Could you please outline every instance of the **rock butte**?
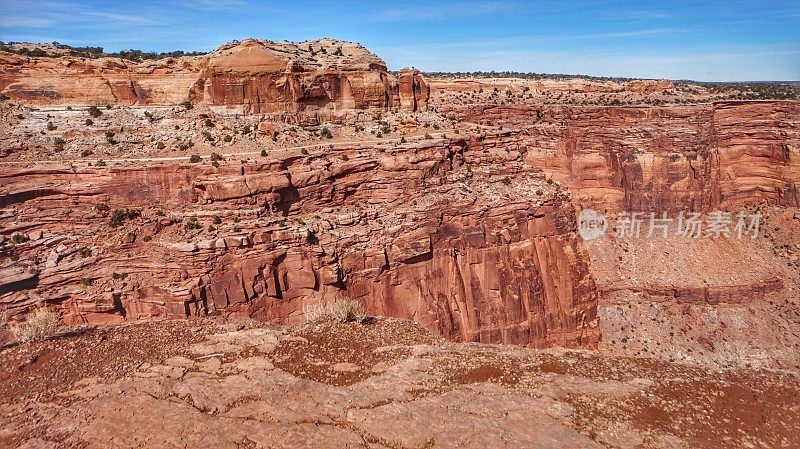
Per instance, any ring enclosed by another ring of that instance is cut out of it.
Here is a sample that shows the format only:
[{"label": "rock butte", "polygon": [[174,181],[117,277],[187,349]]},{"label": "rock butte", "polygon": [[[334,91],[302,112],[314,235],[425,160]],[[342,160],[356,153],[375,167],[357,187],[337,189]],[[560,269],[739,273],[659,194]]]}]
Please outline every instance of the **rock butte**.
[{"label": "rock butte", "polygon": [[[0,91],[26,112],[17,120],[17,106],[7,106],[1,152],[9,159],[0,168],[0,199],[3,252],[20,257],[0,264],[0,304],[13,322],[40,303],[57,306],[67,324],[223,314],[291,324],[302,322],[307,308],[341,295],[364,301],[370,313],[412,319],[452,340],[593,348],[601,346],[601,332],[618,336],[619,304],[660,303],[665,311],[698,320],[708,311],[736,311],[735,320],[760,307],[796,335],[799,320],[767,304],[794,299],[798,278],[792,260],[799,236],[784,234],[785,248],[772,248],[770,240],[731,243],[706,239],[694,246],[669,240],[659,243],[585,243],[576,235],[575,208],[588,207],[612,214],[621,211],[739,210],[758,206],[770,212],[778,233],[797,225],[800,137],[798,101],[721,101],[671,106],[581,106],[557,104],[452,104],[444,95],[505,83],[425,79],[415,69],[389,73],[384,62],[357,44],[326,39],[296,44],[250,40],[224,45],[209,55],[168,59],[137,64],[116,59],[28,58],[0,52]],[[189,164],[187,152],[148,157],[158,135],[177,145],[184,133],[212,132],[218,141],[255,117],[259,135],[237,135],[228,154],[213,163]],[[345,127],[385,119],[370,135],[271,149],[268,157],[258,157],[258,150],[295,131],[286,125]],[[647,95],[675,87],[669,81],[587,82],[536,81],[532,88]],[[761,366],[793,366],[799,359],[783,350],[784,341],[763,322],[750,321],[771,346],[746,351],[744,330],[726,337],[748,362],[761,350]],[[113,130],[137,157],[107,156],[108,164],[90,164],[69,156],[83,149],[99,149],[103,130]],[[82,132],[66,106],[118,105],[103,116],[105,128]],[[49,120],[71,140],[64,155],[39,157],[50,144],[28,130]],[[718,253],[740,263],[759,258],[744,276],[719,267]],[[109,210],[138,210],[141,214],[109,227]],[[696,258],[697,273],[668,264],[688,254]],[[622,266],[629,253],[642,255],[650,266]],[[201,112],[191,115],[176,104],[190,100]],[[641,329],[668,332],[639,316]],[[140,115],[163,106],[169,111],[154,119]],[[381,129],[391,131],[394,140],[374,141]],[[649,271],[666,273],[664,277],[647,276]],[[628,351],[615,341],[611,349]]]},{"label": "rock butte", "polygon": [[223,45],[209,55],[170,58],[140,63],[114,58],[91,59],[77,57],[49,58],[31,58],[0,52],[0,91],[15,100],[31,105],[118,104],[175,104],[188,101],[222,107],[245,113],[271,114],[280,119],[315,119],[329,121],[337,118],[337,111],[359,109],[380,113],[388,108],[397,107],[410,111],[425,108],[429,91],[419,71],[408,69],[400,71],[397,77],[388,72],[384,62],[359,44],[328,39],[298,43],[266,41],[247,39],[241,42]]}]

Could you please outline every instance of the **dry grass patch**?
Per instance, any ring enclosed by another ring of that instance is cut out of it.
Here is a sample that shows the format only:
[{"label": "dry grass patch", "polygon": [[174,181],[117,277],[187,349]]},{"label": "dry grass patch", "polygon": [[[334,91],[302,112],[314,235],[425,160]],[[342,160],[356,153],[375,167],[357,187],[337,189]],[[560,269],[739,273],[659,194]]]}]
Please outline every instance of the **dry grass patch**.
[{"label": "dry grass patch", "polygon": [[306,322],[314,322],[329,319],[335,320],[342,323],[353,322],[363,323],[368,317],[364,305],[359,301],[347,298],[338,298],[334,300],[326,303],[322,302],[308,305],[303,307]]},{"label": "dry grass patch", "polygon": [[12,329],[17,340],[23,343],[43,340],[53,335],[59,330],[60,324],[60,319],[59,314],[44,307],[36,309],[33,313],[29,314],[25,322],[12,325]]}]

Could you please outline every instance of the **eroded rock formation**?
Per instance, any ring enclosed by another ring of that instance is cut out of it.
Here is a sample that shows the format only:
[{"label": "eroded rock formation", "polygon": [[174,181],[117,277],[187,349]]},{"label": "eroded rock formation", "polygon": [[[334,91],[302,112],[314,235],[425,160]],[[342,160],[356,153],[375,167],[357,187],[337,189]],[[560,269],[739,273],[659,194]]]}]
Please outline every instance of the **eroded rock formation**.
[{"label": "eroded rock formation", "polygon": [[546,183],[541,172],[521,162],[521,155],[498,151],[484,141],[455,140],[425,141],[403,147],[347,149],[335,163],[322,154],[261,162],[229,161],[218,167],[170,163],[140,167],[57,168],[45,170],[1,169],[4,182],[0,194],[5,232],[16,241],[12,251],[23,258],[21,273],[4,273],[0,301],[12,316],[41,301],[60,305],[67,322],[103,322],[152,317],[180,317],[211,313],[231,314],[289,323],[303,321],[303,307],[344,294],[365,301],[370,312],[413,319],[454,340],[516,343],[537,346],[592,346],[597,343],[596,294],[584,251],[576,237],[574,212],[563,190]]},{"label": "eroded rock formation", "polygon": [[35,58],[0,52],[0,92],[21,103],[35,105],[72,104],[174,104],[189,101],[223,107],[249,114],[257,113],[297,120],[321,114],[324,118],[335,116],[337,111],[355,109],[383,111],[393,107],[413,111],[425,108],[429,89],[417,70],[403,70],[398,79],[388,72],[383,61],[360,45],[350,42],[327,39],[297,43],[247,40],[224,45],[208,55],[172,58],[139,63],[113,58],[91,59],[75,57]]}]

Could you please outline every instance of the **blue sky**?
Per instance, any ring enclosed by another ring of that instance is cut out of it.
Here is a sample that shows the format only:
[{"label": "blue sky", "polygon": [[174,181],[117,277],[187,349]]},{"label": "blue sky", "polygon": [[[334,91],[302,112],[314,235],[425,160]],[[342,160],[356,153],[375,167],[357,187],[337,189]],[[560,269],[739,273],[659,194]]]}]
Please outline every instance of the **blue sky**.
[{"label": "blue sky", "polygon": [[331,2],[311,1],[273,2],[249,0],[76,1],[68,0],[0,0],[0,41],[60,42],[78,46],[102,46],[108,51],[132,48],[147,50],[211,50],[223,42],[246,37],[295,40],[329,37],[360,42],[383,58],[393,70],[409,65],[428,71],[512,70],[516,71],[705,80],[800,80],[800,1],[760,1],[756,0],[632,2],[622,1],[473,1],[463,2],[341,1]]}]

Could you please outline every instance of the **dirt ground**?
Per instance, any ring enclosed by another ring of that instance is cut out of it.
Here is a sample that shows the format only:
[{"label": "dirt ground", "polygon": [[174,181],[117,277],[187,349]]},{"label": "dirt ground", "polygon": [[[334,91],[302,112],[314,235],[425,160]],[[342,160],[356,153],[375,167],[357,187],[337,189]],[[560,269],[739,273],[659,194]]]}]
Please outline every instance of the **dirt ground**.
[{"label": "dirt ground", "polygon": [[251,321],[199,320],[154,322],[88,329],[45,341],[0,349],[0,447],[106,448],[161,447],[451,447],[721,448],[761,447],[800,448],[800,380],[797,373],[754,369],[716,370],[647,358],[615,357],[587,351],[533,350],[510,346],[450,343],[409,321],[373,317],[363,324],[325,321],[285,329]]}]

